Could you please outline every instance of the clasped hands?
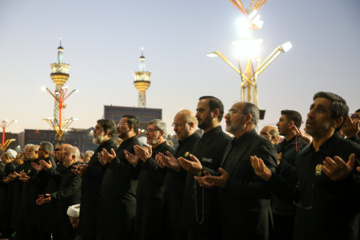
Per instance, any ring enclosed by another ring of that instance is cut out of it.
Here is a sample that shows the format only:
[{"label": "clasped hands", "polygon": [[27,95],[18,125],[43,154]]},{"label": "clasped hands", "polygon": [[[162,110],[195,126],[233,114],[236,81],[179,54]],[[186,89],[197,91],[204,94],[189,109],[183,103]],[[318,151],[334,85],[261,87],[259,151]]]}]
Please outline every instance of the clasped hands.
[{"label": "clasped hands", "polygon": [[140,147],[142,146],[136,145],[135,144],[134,149],[135,154],[133,154],[128,151],[124,150],[125,157],[128,161],[129,163],[135,167],[138,165],[139,161],[139,159],[144,162],[146,162],[146,160],[152,156],[152,147],[150,146]]},{"label": "clasped hands", "polygon": [[31,166],[38,172],[39,172],[44,169],[45,170],[50,170],[48,169],[52,168],[52,164],[50,160],[47,162],[44,160],[40,160],[39,164],[37,164],[33,162],[32,161]]},{"label": "clasped hands", "polygon": [[36,204],[39,205],[46,204],[51,202],[51,198],[50,194],[40,194],[42,195],[37,195],[40,197],[36,200]]}]

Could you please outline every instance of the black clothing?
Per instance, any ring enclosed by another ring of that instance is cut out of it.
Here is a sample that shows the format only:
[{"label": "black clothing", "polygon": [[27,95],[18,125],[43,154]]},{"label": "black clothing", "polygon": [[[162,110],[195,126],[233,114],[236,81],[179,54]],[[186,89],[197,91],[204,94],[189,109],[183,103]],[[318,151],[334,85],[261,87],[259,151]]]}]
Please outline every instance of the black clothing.
[{"label": "black clothing", "polygon": [[139,176],[138,185],[136,193],[137,198],[136,215],[136,239],[139,240],[150,239],[148,240],[158,239],[160,235],[161,204],[163,195],[164,185],[164,181],[167,169],[161,169],[156,162],[155,157],[158,152],[165,154],[167,150],[173,155],[175,150],[164,142],[152,149],[152,156],[149,158],[142,164]]},{"label": "black clothing", "polygon": [[[187,175],[180,221],[180,228],[185,231],[197,236],[203,235],[208,239],[218,239],[221,237],[220,233],[220,229],[218,209],[219,205],[218,200],[218,190],[215,188],[208,189],[200,186],[194,179],[195,174],[189,173],[188,171]],[[231,142],[232,138],[222,131],[221,125],[207,132],[195,143],[194,149],[191,154],[198,158],[204,169],[213,175],[219,175],[218,170],[221,164],[224,150],[228,143]]]},{"label": "black clothing", "polygon": [[100,199],[101,189],[101,185],[106,168],[106,166],[104,166],[99,162],[98,155],[104,148],[111,153],[111,147],[116,151],[117,147],[112,139],[110,139],[100,145],[95,151],[89,163],[86,171],[82,177],[81,190],[81,194],[80,217],[79,222],[78,237],[85,240],[91,239],[95,239],[96,235],[97,220],[98,210]]},{"label": "black clothing", "polygon": [[229,174],[229,178],[224,188],[220,188],[219,194],[220,198],[220,209],[221,215],[220,222],[222,226],[222,239],[233,239],[240,238],[245,240],[254,239],[252,240],[270,239],[273,225],[270,203],[270,193],[266,187],[265,181],[256,176],[250,162],[250,156],[256,156],[262,159],[267,167],[273,172],[275,172],[276,166],[276,154],[274,146],[266,139],[258,135],[254,129],[252,129],[230,143],[229,143],[224,152],[224,160],[221,167]]},{"label": "black clothing", "polygon": [[[174,240],[178,240],[186,238],[185,232],[181,232],[179,228],[180,217],[182,202],[184,194],[186,181],[186,176],[187,172],[182,167],[179,173],[171,169],[167,169],[167,173],[165,178],[164,189],[164,193],[162,202],[162,206],[161,229],[161,239],[166,240],[170,239]],[[182,141],[179,140],[179,145],[175,151],[174,156],[175,158],[182,157],[186,159],[190,160],[189,154],[193,152],[194,143],[200,139],[200,135],[196,132],[190,136]]]},{"label": "black clothing", "polygon": [[11,221],[8,221],[11,219],[12,199],[13,194],[12,193],[13,189],[13,185],[11,181],[7,183],[3,182],[3,178],[8,176],[10,173],[14,172],[16,168],[13,162],[9,162],[11,163],[6,164],[3,170],[0,175],[0,227],[0,231],[3,235],[4,237],[9,235],[11,233],[10,226]]},{"label": "black clothing", "polygon": [[98,221],[97,228],[97,239],[111,240],[112,239],[133,239],[135,227],[136,201],[136,194],[137,180],[132,179],[131,172],[134,168],[125,158],[124,149],[133,154],[134,154],[134,145],[141,145],[136,136],[135,136],[122,142],[116,152],[116,158],[114,158],[110,164],[107,164],[107,168],[101,185],[101,196],[100,200]]},{"label": "black clothing", "polygon": [[75,174],[71,171],[72,167],[79,164],[77,162],[67,168],[63,165],[67,170],[62,170],[61,176],[61,180],[57,191],[50,194],[51,200],[54,204],[56,208],[56,217],[55,221],[56,225],[55,230],[54,239],[69,240],[73,240],[76,234],[75,229],[70,225],[69,218],[67,215],[67,210],[69,206],[80,203],[81,194],[80,190],[81,184],[81,177]]},{"label": "black clothing", "polygon": [[[287,203],[283,201],[275,196],[272,196],[272,209],[274,217],[275,235],[275,240],[291,240],[293,235],[294,224],[295,214],[296,207],[291,203]],[[281,176],[284,174],[284,179],[291,178],[292,176],[296,176],[295,159],[297,152],[307,145],[298,134],[288,141],[285,139],[278,144],[277,152],[282,154],[282,159],[281,159],[277,169],[277,174]],[[291,176],[286,176],[286,172],[291,172]],[[292,168],[292,171],[288,171],[287,168]]]},{"label": "black clothing", "polygon": [[354,142],[358,144],[360,144],[360,139],[358,135],[356,135],[350,138],[349,139],[349,140]]},{"label": "black clothing", "polygon": [[275,194],[285,200],[292,202],[297,206],[295,222],[294,240],[302,240],[343,239],[345,240],[352,239],[351,221],[358,210],[359,192],[359,173],[354,169],[352,173],[347,177],[339,181],[332,181],[322,170],[321,165],[326,157],[340,156],[347,163],[350,153],[355,153],[358,162],[360,154],[360,146],[350,141],[343,139],[335,132],[320,148],[317,152],[312,144],[307,146],[297,154],[295,163],[297,175],[296,187],[292,189],[280,179],[277,175],[273,174],[268,183],[268,185]]}]

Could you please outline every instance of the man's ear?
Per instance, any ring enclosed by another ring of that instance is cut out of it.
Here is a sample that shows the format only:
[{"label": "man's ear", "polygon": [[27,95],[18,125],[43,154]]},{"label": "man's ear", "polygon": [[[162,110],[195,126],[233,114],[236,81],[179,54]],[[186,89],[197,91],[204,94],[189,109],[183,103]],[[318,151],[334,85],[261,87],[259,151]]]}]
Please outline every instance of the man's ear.
[{"label": "man's ear", "polygon": [[245,120],[246,118],[245,123],[250,124],[251,124],[252,116],[251,114],[247,114]]},{"label": "man's ear", "polygon": [[294,126],[294,121],[290,121],[289,124],[289,126]]},{"label": "man's ear", "polygon": [[219,109],[216,109],[212,111],[211,110],[211,114],[212,118],[218,118],[218,117],[220,113]]},{"label": "man's ear", "polygon": [[194,122],[190,122],[188,123],[190,127],[190,130],[195,127],[195,126]]},{"label": "man's ear", "polygon": [[334,127],[335,129],[339,127],[343,122],[343,118],[342,117],[338,117],[338,118],[334,120],[334,124],[335,126]]},{"label": "man's ear", "polygon": [[104,130],[104,136],[108,136],[109,132],[109,130]]}]

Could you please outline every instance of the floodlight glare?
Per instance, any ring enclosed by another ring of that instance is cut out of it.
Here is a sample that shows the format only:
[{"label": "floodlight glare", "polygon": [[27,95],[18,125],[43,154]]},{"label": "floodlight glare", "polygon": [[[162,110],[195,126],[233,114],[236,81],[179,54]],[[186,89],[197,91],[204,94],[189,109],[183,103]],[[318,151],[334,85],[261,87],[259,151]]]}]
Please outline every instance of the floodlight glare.
[{"label": "floodlight glare", "polygon": [[209,53],[205,56],[210,57],[217,57],[218,55],[214,52],[210,52],[212,53]]},{"label": "floodlight glare", "polygon": [[292,48],[292,44],[289,42],[287,42],[285,43],[280,46],[280,50],[285,53],[286,52]]}]

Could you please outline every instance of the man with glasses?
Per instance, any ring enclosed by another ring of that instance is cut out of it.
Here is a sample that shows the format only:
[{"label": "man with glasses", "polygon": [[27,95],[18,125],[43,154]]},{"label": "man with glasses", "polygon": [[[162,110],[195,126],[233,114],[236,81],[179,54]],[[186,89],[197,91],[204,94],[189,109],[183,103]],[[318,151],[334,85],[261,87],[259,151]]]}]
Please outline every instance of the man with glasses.
[{"label": "man with glasses", "polygon": [[354,232],[352,228],[352,221],[358,211],[360,174],[354,170],[354,165],[357,166],[360,154],[360,146],[348,140],[341,138],[338,133],[348,115],[348,107],[345,100],[336,94],[328,92],[318,92],[314,96],[307,118],[305,130],[314,140],[296,155],[295,165],[297,173],[293,182],[293,188],[289,188],[280,178],[268,169],[260,158],[252,157],[251,163],[257,175],[266,180],[271,191],[283,199],[294,203],[297,208],[296,212],[294,236],[294,240],[323,239],[353,239]]},{"label": "man with glasses", "polygon": [[167,170],[160,167],[156,160],[156,154],[161,153],[166,154],[167,151],[174,155],[174,149],[169,146],[166,141],[167,135],[167,128],[166,123],[159,119],[154,119],[149,124],[145,132],[147,139],[148,147],[134,146],[135,155],[128,151],[125,151],[125,155],[130,163],[135,167],[139,165],[141,166],[138,178],[138,184],[136,194],[137,199],[136,214],[136,239],[150,239],[148,240],[158,239],[160,232],[161,205],[164,187],[164,182]]},{"label": "man with glasses", "polygon": [[250,157],[254,155],[261,156],[267,166],[274,172],[276,168],[276,154],[274,146],[271,142],[257,134],[255,129],[259,120],[259,110],[256,105],[246,102],[239,102],[234,104],[225,117],[226,121],[226,130],[235,136],[232,142],[228,144],[223,153],[223,160],[219,169],[221,175],[217,176],[207,173],[202,177],[197,177],[198,182],[208,187],[219,187],[220,213],[220,219],[222,235],[222,239],[250,239],[263,240],[272,239],[272,230],[270,198],[270,193],[265,186],[265,182],[258,178],[254,172],[250,164]]},{"label": "man with glasses", "polygon": [[357,143],[360,144],[360,109],[357,109],[355,113],[348,116],[341,130],[345,134],[348,139]]},{"label": "man with glasses", "polygon": [[222,131],[220,124],[223,117],[224,107],[222,103],[218,98],[211,96],[204,96],[199,99],[196,111],[196,116],[198,123],[198,127],[204,131],[201,139],[196,142],[193,151],[189,153],[190,161],[182,157],[177,158],[181,166],[187,171],[187,176],[180,220],[180,228],[188,233],[188,240],[199,239],[221,239],[220,230],[220,224],[218,218],[218,200],[217,189],[213,188],[205,188],[194,180],[194,176],[202,176],[205,170],[215,175],[219,174],[218,169],[221,163],[224,149],[232,138]]},{"label": "man with glasses", "polygon": [[124,150],[134,154],[134,146],[141,145],[136,137],[139,129],[139,121],[134,115],[124,115],[120,120],[117,126],[118,137],[122,139],[122,143],[117,150],[112,148],[110,152],[105,149],[103,149],[99,158],[101,163],[107,167],[101,185],[101,195],[99,209],[99,215],[97,229],[97,239],[132,239],[134,234],[136,206],[136,194],[137,180],[132,176],[132,172],[136,170],[125,158]]}]

